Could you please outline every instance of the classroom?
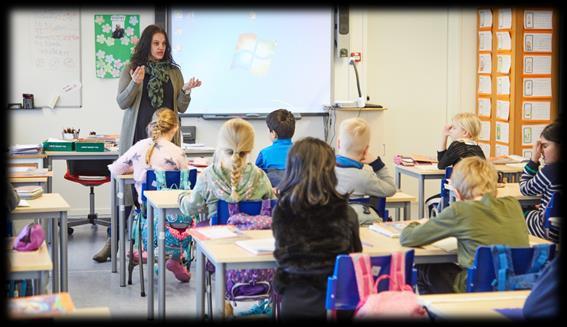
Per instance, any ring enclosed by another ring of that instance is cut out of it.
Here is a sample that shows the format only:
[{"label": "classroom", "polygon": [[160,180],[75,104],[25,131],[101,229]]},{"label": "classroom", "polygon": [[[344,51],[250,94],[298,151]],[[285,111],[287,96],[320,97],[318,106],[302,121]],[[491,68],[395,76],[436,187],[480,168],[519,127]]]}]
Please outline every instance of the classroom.
[{"label": "classroom", "polygon": [[157,6],[13,8],[8,12],[7,162],[8,187],[5,232],[5,296],[8,320],[164,320],[288,322],[299,319],[334,321],[397,319],[416,321],[449,321],[469,319],[508,321],[559,318],[560,176],[561,73],[564,23],[559,8],[522,6],[439,6],[411,8],[353,6],[221,8],[174,4]]}]

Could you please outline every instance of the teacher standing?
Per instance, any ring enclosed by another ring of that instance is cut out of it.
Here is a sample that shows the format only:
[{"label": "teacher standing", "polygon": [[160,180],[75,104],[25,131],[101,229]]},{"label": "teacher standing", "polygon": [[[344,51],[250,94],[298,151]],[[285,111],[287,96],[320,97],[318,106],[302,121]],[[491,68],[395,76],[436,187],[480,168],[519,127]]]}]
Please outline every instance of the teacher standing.
[{"label": "teacher standing", "polygon": [[[201,81],[193,77],[185,84],[178,65],[174,61],[171,54],[171,47],[165,30],[157,25],[149,25],[143,31],[140,39],[133,52],[129,65],[124,68],[119,79],[118,93],[116,99],[119,106],[124,112],[119,143],[119,149],[120,155],[124,154],[130,147],[138,141],[148,137],[147,128],[155,111],[163,107],[171,108],[176,114],[186,112],[191,99],[190,94],[192,88],[201,86]],[[127,215],[137,197],[134,189],[128,185],[124,193]],[[96,261],[105,262],[110,256],[110,237],[103,248],[92,258]],[[173,143],[180,146],[180,136],[178,132],[173,139]]]}]

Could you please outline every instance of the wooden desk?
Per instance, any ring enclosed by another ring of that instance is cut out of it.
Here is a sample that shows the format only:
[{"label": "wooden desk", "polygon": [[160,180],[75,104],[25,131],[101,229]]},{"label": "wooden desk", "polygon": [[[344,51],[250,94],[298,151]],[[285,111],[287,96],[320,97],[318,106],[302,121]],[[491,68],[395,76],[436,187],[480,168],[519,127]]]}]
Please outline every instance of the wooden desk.
[{"label": "wooden desk", "polygon": [[428,310],[431,313],[438,318],[445,319],[485,318],[496,319],[506,319],[506,317],[496,311],[496,309],[513,308],[522,308],[530,291],[505,291],[501,292],[489,292],[467,293],[429,295],[423,295],[419,296],[419,300]]},{"label": "wooden desk", "polygon": [[9,258],[8,262],[9,268],[8,280],[15,280],[32,279],[34,283],[34,295],[41,294],[50,271],[52,271],[53,266],[51,258],[48,251],[45,241],[37,251],[22,252],[13,250],[12,246],[14,238],[11,238],[8,243],[9,247]]},{"label": "wooden desk", "polygon": [[53,292],[68,291],[68,280],[67,259],[68,255],[67,246],[67,212],[70,207],[64,199],[58,193],[46,193],[36,199],[26,201],[31,205],[28,207],[17,207],[10,215],[10,219],[50,219],[52,224],[48,224],[48,235],[55,235],[55,231],[59,230],[59,241],[57,237],[52,237],[51,251],[53,264],[52,284]]},{"label": "wooden desk", "polygon": [[37,174],[15,173],[10,173],[9,178],[10,183],[14,184],[14,186],[33,185],[37,185],[41,186],[47,192],[47,185],[49,181],[53,176],[53,171],[49,171],[44,174]]},{"label": "wooden desk", "polygon": [[[541,196],[529,196],[523,195],[520,191],[520,187],[519,183],[506,183],[501,187],[497,187],[497,198],[502,197],[509,196],[517,199],[520,203],[523,206],[539,204],[541,201]],[[450,192],[449,202],[454,201],[455,196],[453,192],[454,189],[452,185],[446,183],[445,186]]]},{"label": "wooden desk", "polygon": [[[235,244],[236,240],[272,237],[272,230],[254,230],[243,232],[242,236],[236,238],[211,240],[201,240],[195,237],[196,247],[196,312],[198,319],[202,319],[204,315],[205,289],[205,259],[209,260],[215,267],[215,275],[214,300],[216,304],[213,319],[222,319],[224,315],[224,299],[226,286],[225,275],[227,269],[249,269],[276,268],[276,262],[272,254],[254,255]],[[402,247],[397,238],[391,238],[372,231],[365,227],[360,227],[360,236],[363,243],[363,252],[372,255],[388,255],[395,251],[415,250],[415,264],[426,263],[456,262],[456,253],[448,253],[441,249],[431,246],[412,248]]]},{"label": "wooden desk", "polygon": [[[418,179],[418,218],[422,218],[425,217],[424,188],[425,180],[430,179],[443,179],[445,172],[445,170],[436,169],[436,164],[434,165],[404,166],[400,165],[396,165],[395,177],[397,188],[401,190],[401,173]],[[523,172],[523,168],[508,166],[504,164],[493,165],[497,171],[503,173],[507,180],[518,180],[517,176]]]},{"label": "wooden desk", "polygon": [[[186,190],[163,190],[159,191],[144,191],[147,201],[148,240],[153,240],[154,210],[157,212],[158,224],[158,269],[159,273],[158,290],[158,319],[165,319],[165,277],[166,273],[165,268],[165,246],[164,242],[165,234],[165,226],[164,221],[168,210],[173,210],[178,211],[178,197],[180,193],[186,192]],[[154,251],[148,250],[147,264],[148,270],[148,280],[150,284],[148,288],[148,318],[153,320],[153,312],[154,308],[153,301],[153,273],[152,264],[154,261]]]},{"label": "wooden desk", "polygon": [[[45,155],[43,165],[46,169],[47,167],[49,171],[53,171],[53,167],[52,164],[54,160],[113,160],[119,158],[119,153],[116,151],[90,152],[64,151],[45,151]],[[52,192],[52,182],[50,178],[47,185],[47,192],[50,193]]]},{"label": "wooden desk", "polygon": [[396,208],[396,220],[400,220],[400,208],[403,208],[404,212],[404,220],[409,219],[410,215],[411,207],[411,203],[416,201],[416,197],[411,195],[406,194],[398,191],[392,196],[386,198],[386,208]]}]

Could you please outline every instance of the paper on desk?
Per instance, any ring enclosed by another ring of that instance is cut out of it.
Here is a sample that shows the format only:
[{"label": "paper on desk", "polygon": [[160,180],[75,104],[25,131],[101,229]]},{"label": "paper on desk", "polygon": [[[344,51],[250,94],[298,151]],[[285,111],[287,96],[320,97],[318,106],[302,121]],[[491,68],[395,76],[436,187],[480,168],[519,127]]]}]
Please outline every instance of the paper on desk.
[{"label": "paper on desk", "polygon": [[256,255],[260,254],[264,254],[271,253],[275,250],[275,239],[272,237],[269,238],[255,239],[240,241],[236,241],[235,244]]},{"label": "paper on desk", "polygon": [[209,239],[220,239],[224,238],[237,237],[238,235],[228,227],[218,227],[210,228],[206,227],[204,228],[200,228],[199,227],[198,232],[203,235]]},{"label": "paper on desk", "polygon": [[456,238],[454,237],[450,237],[443,239],[433,243],[431,245],[438,248],[443,250],[449,253],[453,253],[456,252],[458,243]]},{"label": "paper on desk", "polygon": [[420,170],[427,171],[438,170],[437,164],[421,164],[419,165],[415,165],[416,168]]},{"label": "paper on desk", "polygon": [[30,207],[30,206],[29,202],[24,199],[20,199],[20,200],[17,206],[20,207]]}]

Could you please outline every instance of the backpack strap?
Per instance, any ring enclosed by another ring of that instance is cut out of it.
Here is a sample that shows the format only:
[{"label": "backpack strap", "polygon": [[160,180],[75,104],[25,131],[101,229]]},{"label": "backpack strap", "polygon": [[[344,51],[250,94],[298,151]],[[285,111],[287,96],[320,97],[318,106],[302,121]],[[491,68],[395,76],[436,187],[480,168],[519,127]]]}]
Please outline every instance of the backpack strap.
[{"label": "backpack strap", "polygon": [[370,261],[370,257],[366,254],[360,253],[352,253],[349,255],[353,263],[354,272],[355,274],[359,297],[360,301],[364,300],[371,294],[376,293],[376,290],[372,288],[374,287],[371,265]]},{"label": "backpack strap", "polygon": [[271,205],[271,199],[267,198],[269,199],[263,199],[262,201],[262,205],[260,215],[269,216],[273,215],[272,214]]},{"label": "backpack strap", "polygon": [[390,282],[389,291],[398,291],[403,289],[406,284],[405,279],[405,257],[403,251],[392,252],[391,258],[390,269]]},{"label": "backpack strap", "polygon": [[163,170],[154,170],[155,175],[156,179],[156,189],[159,190],[165,189],[167,188],[166,179],[166,172]]},{"label": "backpack strap", "polygon": [[496,276],[495,280],[492,282],[492,286],[496,288],[497,291],[503,291],[507,289],[508,279],[511,276],[515,275],[512,258],[511,255],[511,251],[509,247],[502,245],[495,245],[491,247],[494,269]]},{"label": "backpack strap", "polygon": [[180,169],[180,174],[179,189],[188,190],[190,189],[191,185],[190,181],[189,180],[189,170],[187,169],[182,169],[181,171]]},{"label": "backpack strap", "polygon": [[526,273],[531,273],[540,272],[548,261],[550,256],[550,248],[551,248],[550,244],[538,244],[533,247],[534,251],[532,257],[532,261],[529,269]]}]

